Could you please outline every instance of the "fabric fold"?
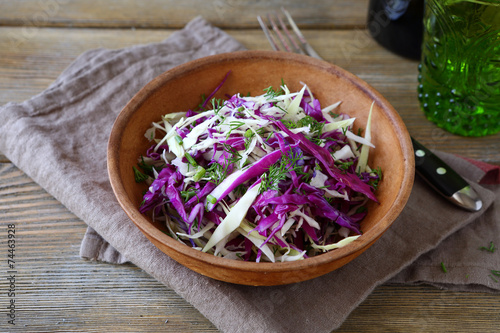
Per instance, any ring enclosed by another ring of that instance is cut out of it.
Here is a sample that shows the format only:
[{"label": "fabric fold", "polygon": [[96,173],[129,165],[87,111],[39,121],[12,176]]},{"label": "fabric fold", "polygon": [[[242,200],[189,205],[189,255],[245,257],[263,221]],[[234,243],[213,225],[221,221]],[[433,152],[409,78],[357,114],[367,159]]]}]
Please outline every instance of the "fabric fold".
[{"label": "fabric fold", "polygon": [[[313,280],[291,285],[272,287],[248,287],[219,282],[193,272],[177,263],[154,247],[126,216],[113,195],[106,171],[106,152],[108,136],[116,116],[135,93],[156,76],[173,67],[194,59],[218,53],[240,51],[244,46],[199,16],[163,42],[114,50],[103,49],[89,50],[77,58],[46,91],[22,103],[10,103],[0,108],[0,150],[17,166],[89,226],[81,246],[81,256],[88,259],[117,263],[131,262],[182,296],[224,332],[330,332],[341,325],[350,312],[377,286],[383,283],[427,283],[459,290],[500,291],[500,285],[488,276],[489,270],[500,270],[499,257],[478,249],[491,241],[500,246],[498,186],[475,184],[488,171],[454,155],[437,153],[468,179],[484,201],[484,209],[476,213],[465,213],[434,193],[417,177],[409,202],[401,215],[389,230],[369,249],[349,264],[329,274]],[[448,273],[442,271],[440,262],[447,264]]]}]

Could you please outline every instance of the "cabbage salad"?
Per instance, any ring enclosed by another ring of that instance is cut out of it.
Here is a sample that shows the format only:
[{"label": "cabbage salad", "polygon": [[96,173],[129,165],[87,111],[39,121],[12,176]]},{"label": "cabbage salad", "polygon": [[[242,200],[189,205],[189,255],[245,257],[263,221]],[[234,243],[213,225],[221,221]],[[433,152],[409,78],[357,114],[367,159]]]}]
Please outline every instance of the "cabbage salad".
[{"label": "cabbage salad", "polygon": [[224,82],[196,110],[166,114],[144,134],[153,143],[134,169],[136,180],[146,182],[149,187],[145,193],[140,208],[141,213],[150,214],[154,220],[163,222],[170,236],[196,249],[226,258],[250,261],[284,262],[302,259],[344,246],[361,236],[360,222],[367,213],[365,206],[368,200],[377,201],[374,193],[381,178],[380,169],[372,170],[367,164],[369,149],[374,147],[371,141],[371,108],[367,126],[362,136],[353,132],[353,119],[344,114],[333,114],[340,102],[323,108],[306,85],[299,92],[291,92],[284,83],[276,90],[271,87],[264,90],[262,95],[253,97],[237,94],[225,100],[210,99]]}]

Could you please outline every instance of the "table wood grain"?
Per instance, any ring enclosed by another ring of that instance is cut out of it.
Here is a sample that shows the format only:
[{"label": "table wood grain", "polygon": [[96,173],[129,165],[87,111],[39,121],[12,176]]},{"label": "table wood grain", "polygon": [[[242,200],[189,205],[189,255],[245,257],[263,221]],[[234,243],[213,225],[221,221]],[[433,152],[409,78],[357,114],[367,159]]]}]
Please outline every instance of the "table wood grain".
[{"label": "table wood grain", "polygon": [[333,1],[315,0],[311,1],[295,0],[282,1],[272,0],[212,0],[208,1],[194,0],[153,0],[145,2],[137,1],[105,0],[18,0],[14,1],[2,0],[0,4],[2,11],[0,15],[0,21],[5,25],[15,25],[45,27],[50,26],[67,27],[126,28],[130,27],[141,28],[182,28],[186,22],[201,14],[209,21],[221,28],[254,28],[259,27],[255,17],[264,13],[278,10],[285,5],[298,23],[305,28],[332,28],[341,29],[357,27],[364,27],[367,13],[368,0],[339,0]]},{"label": "table wood grain", "polygon": [[[185,300],[134,265],[112,265],[82,260],[79,256],[79,246],[87,226],[0,153],[0,249],[3,253],[0,288],[0,332],[217,332],[216,328]],[[81,52],[98,47],[121,48],[137,44],[161,41],[200,13],[250,49],[270,49],[255,20],[256,15],[279,8],[283,2],[230,0],[222,1],[140,1],[26,0],[7,1],[0,0],[0,106],[9,102],[21,102],[43,91]],[[382,93],[399,112],[412,135],[431,148],[458,154],[500,165],[500,135],[478,138],[457,137],[441,130],[426,120],[419,108],[416,96],[417,62],[404,59],[390,53],[379,46],[369,37],[365,28],[367,0],[309,1],[292,0],[285,4],[303,29],[310,42],[325,59],[355,73]],[[429,286],[402,286],[384,285],[377,288],[349,317],[337,332],[498,332],[500,319],[500,296],[483,293],[465,293],[442,290]],[[7,324],[7,227],[14,223],[16,230],[16,326]]]}]

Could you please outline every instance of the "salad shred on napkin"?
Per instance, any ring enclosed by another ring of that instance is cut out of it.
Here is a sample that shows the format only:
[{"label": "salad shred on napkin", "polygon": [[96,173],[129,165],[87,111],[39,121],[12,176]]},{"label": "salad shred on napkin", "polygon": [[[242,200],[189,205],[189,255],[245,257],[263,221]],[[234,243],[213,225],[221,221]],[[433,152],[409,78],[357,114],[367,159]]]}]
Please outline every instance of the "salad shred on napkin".
[{"label": "salad shred on napkin", "polygon": [[374,193],[381,178],[381,169],[373,170],[367,165],[369,149],[373,147],[370,128],[371,110],[364,136],[353,133],[354,119],[344,114],[333,114],[340,102],[323,108],[306,84],[297,92],[290,92],[284,82],[279,89],[267,88],[262,95],[253,97],[237,94],[226,100],[211,99],[224,82],[208,96],[196,111],[179,112],[166,114],[144,134],[153,143],[134,169],[136,181],[145,181],[149,186],[140,207],[142,213],[151,213],[154,220],[165,222],[167,234],[194,248],[228,258],[251,261],[290,261],[302,259],[344,246],[361,236],[360,222],[367,213],[365,206],[368,200],[377,201]]}]

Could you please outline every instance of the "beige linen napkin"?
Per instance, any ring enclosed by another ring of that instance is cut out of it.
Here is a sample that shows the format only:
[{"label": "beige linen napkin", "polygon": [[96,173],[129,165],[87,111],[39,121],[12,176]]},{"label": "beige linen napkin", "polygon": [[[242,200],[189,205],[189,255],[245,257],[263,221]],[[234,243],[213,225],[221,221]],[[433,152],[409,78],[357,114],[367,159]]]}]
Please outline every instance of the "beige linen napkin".
[{"label": "beige linen napkin", "polygon": [[[184,62],[211,54],[242,50],[243,46],[218,29],[214,28],[201,18],[196,18],[183,29],[173,34],[164,42],[115,50],[98,49],[84,53],[44,92],[23,103],[10,103],[0,108],[0,149],[10,160],[90,226],[81,246],[81,257],[117,263],[130,261],[147,272],[183,297],[224,332],[329,332],[339,326],[349,314],[376,286],[393,278],[395,283],[432,283],[443,286],[499,291],[500,287],[489,275],[491,270],[500,270],[498,253],[486,253],[478,249],[492,241],[500,245],[499,226],[499,202],[492,190],[498,191],[498,187],[489,189],[473,184],[486,205],[480,213],[467,213],[449,204],[429,190],[428,186],[417,178],[407,207],[387,233],[374,245],[351,263],[327,275],[307,282],[277,287],[248,287],[219,282],[195,273],[176,263],[153,246],[130,221],[115,200],[108,180],[106,166],[106,146],[112,123],[127,101],[143,86],[160,73]],[[451,155],[440,155],[452,162],[467,179],[476,181],[485,173],[467,162]],[[441,261],[448,266],[448,274],[441,270]]]}]

